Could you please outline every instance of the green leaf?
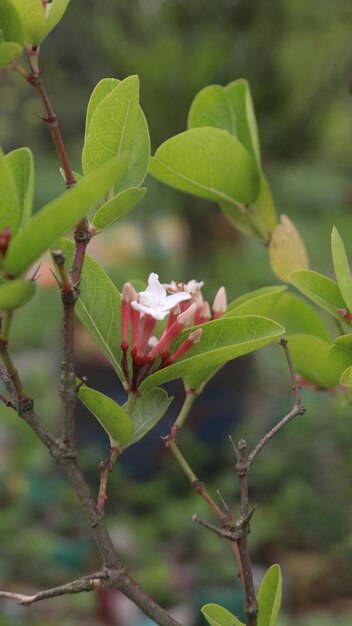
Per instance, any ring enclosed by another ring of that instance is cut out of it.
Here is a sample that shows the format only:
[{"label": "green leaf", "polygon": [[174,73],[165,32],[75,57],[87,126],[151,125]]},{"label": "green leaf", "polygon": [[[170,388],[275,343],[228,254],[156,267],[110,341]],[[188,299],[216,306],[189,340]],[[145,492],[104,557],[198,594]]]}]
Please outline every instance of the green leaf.
[{"label": "green leaf", "polygon": [[269,246],[269,258],[272,269],[276,276],[285,282],[288,282],[288,276],[292,271],[308,269],[309,265],[308,258],[303,241],[294,225],[286,215],[280,215],[280,222],[275,228],[271,236]]},{"label": "green leaf", "polygon": [[300,270],[292,272],[289,276],[289,280],[296,288],[326,311],[336,318],[342,321],[341,315],[338,312],[338,308],[345,308],[345,303],[339,288],[336,282],[314,271],[308,270]]},{"label": "green leaf", "polygon": [[245,209],[242,205],[238,206],[224,202],[220,202],[219,205],[224,215],[232,226],[241,232],[260,241],[267,241],[268,235],[266,228],[261,219],[258,220],[258,215],[255,209],[253,209],[253,205],[247,205]]},{"label": "green leaf", "polygon": [[21,213],[21,221],[22,227],[28,220],[32,213],[32,209],[34,190],[34,165],[32,153],[30,149],[23,147],[24,148],[19,148],[9,153],[4,157],[12,175],[16,187],[20,205]]},{"label": "green leaf", "polygon": [[226,131],[215,128],[194,128],[177,135],[168,140],[159,147],[150,165],[150,173],[160,181],[182,191],[187,192],[218,203],[226,202],[236,206],[240,203],[249,203],[257,197],[259,189],[259,177],[256,165],[253,160],[237,139]]},{"label": "green leaf", "polygon": [[223,87],[219,85],[211,85],[206,87],[199,92],[194,99],[191,106],[188,118],[188,128],[205,127],[214,127],[226,130],[231,134],[237,137],[240,142],[248,151],[260,167],[260,152],[257,128],[251,95],[249,86],[247,81],[242,79],[238,79]]},{"label": "green leaf", "polygon": [[[120,379],[125,380],[120,364],[121,360],[121,350],[120,346],[121,338],[120,297],[119,292],[106,273],[93,259],[86,254],[83,267],[80,288],[80,296],[76,304],[76,312],[80,320],[114,368]],[[67,265],[70,266],[73,256],[74,245],[70,240],[62,239],[55,244],[65,253]]]},{"label": "green leaf", "polygon": [[124,150],[130,150],[130,165],[120,189],[141,186],[148,170],[150,151],[150,144],[148,128],[143,112],[139,105],[139,81],[138,76],[131,76],[115,85],[114,79],[105,79],[99,83],[93,92],[88,107],[86,125],[86,133],[82,156],[82,164],[84,175],[88,174],[113,156],[118,154]]},{"label": "green leaf", "polygon": [[232,301],[228,306],[224,317],[230,317],[248,315],[252,315],[267,316],[280,298],[287,287],[285,286],[274,286],[272,287],[265,287],[248,293]]},{"label": "green leaf", "polygon": [[208,623],[212,626],[245,626],[242,622],[226,609],[220,605],[214,604],[206,604],[200,609]]},{"label": "green leaf", "polygon": [[252,210],[254,210],[261,219],[265,226],[269,235],[273,232],[277,224],[277,218],[276,211],[270,187],[266,178],[262,173],[261,177],[259,194],[252,206]]},{"label": "green leaf", "polygon": [[100,207],[94,216],[92,222],[95,227],[99,229],[102,229],[116,221],[130,212],[143,197],[147,189],[145,188],[131,188],[119,193],[110,200]]},{"label": "green leaf", "polygon": [[342,376],[347,369],[352,365],[352,334],[348,335],[343,335],[337,338],[334,344],[331,348],[329,354],[330,361],[332,366],[339,376]]},{"label": "green leaf", "polygon": [[85,132],[85,137],[88,134],[92,117],[100,103],[103,101],[106,96],[110,94],[113,90],[121,81],[115,78],[104,78],[98,82],[93,91],[90,97],[87,109],[86,121]]},{"label": "green leaf", "polygon": [[303,333],[317,336],[326,341],[330,341],[331,337],[325,325],[317,312],[305,301],[300,297],[291,293],[284,293],[274,305],[269,316],[284,327],[287,335]]},{"label": "green leaf", "polygon": [[330,363],[329,352],[332,344],[324,340],[319,337],[307,334],[298,334],[289,336],[288,345],[295,369],[303,378],[316,385],[321,388],[328,389],[337,385],[339,381],[339,376]]},{"label": "green leaf", "polygon": [[200,341],[196,344],[174,364],[170,365],[148,377],[142,384],[141,389],[147,389],[177,378],[183,378],[190,388],[196,389],[206,380],[215,368],[230,360],[258,349],[278,338],[284,333],[284,329],[277,323],[263,317],[255,316],[246,316],[233,318],[222,318],[215,321],[211,321],[183,332],[172,347],[176,350],[195,328],[203,328],[203,334]]},{"label": "green leaf", "polygon": [[31,300],[34,295],[36,290],[36,286],[34,281],[22,279],[18,279],[16,280],[8,281],[0,286],[0,309],[8,310],[15,309],[24,305]]},{"label": "green leaf", "polygon": [[338,286],[346,304],[348,310],[352,312],[352,282],[349,265],[343,242],[339,234],[337,229],[333,227],[331,240],[333,263]]},{"label": "green leaf", "polygon": [[22,54],[23,48],[21,45],[15,42],[0,42],[0,67],[6,67],[9,65]]},{"label": "green leaf", "polygon": [[101,424],[109,436],[112,445],[119,449],[130,439],[134,431],[134,427],[130,417],[124,409],[109,397],[82,384],[78,391],[78,396],[84,405],[88,408]]},{"label": "green leaf", "polygon": [[343,372],[340,378],[340,384],[345,386],[347,387],[351,387],[352,385],[352,366],[350,366]]},{"label": "green leaf", "polygon": [[30,44],[38,46],[41,41],[42,33],[45,27],[45,14],[42,2],[42,0],[11,0],[13,5],[15,8],[20,19],[25,41]]},{"label": "green leaf", "polygon": [[12,234],[16,233],[20,224],[20,209],[19,200],[14,181],[10,168],[2,151],[0,149],[0,179],[1,183],[0,188],[0,232],[3,228],[10,225]]},{"label": "green leaf", "polygon": [[24,37],[20,18],[11,0],[1,0],[0,7],[0,40],[3,42],[16,43],[21,45],[21,50],[23,49]]},{"label": "green leaf", "polygon": [[260,587],[257,598],[259,611],[257,621],[259,626],[276,626],[281,605],[282,593],[282,580],[281,571],[279,565],[272,565],[266,573]]},{"label": "green leaf", "polygon": [[81,180],[72,188],[48,204],[37,213],[25,225],[21,232],[11,240],[4,264],[6,271],[11,275],[16,276],[24,271],[44,252],[54,243],[56,239],[74,227],[77,223],[109,188],[117,181],[122,179],[127,168],[128,160],[127,155],[122,155],[117,159],[112,160],[93,174]]},{"label": "green leaf", "polygon": [[131,417],[134,427],[134,434],[124,447],[126,448],[136,443],[144,437],[160,420],[164,415],[173,399],[172,397],[169,397],[166,391],[159,388],[155,388],[148,392],[141,395],[137,400],[132,411]]},{"label": "green leaf", "polygon": [[52,0],[51,3],[46,5],[45,16],[46,20],[45,25],[42,31],[41,36],[41,41],[43,41],[48,34],[52,31],[61,20],[65,12],[70,0]]}]

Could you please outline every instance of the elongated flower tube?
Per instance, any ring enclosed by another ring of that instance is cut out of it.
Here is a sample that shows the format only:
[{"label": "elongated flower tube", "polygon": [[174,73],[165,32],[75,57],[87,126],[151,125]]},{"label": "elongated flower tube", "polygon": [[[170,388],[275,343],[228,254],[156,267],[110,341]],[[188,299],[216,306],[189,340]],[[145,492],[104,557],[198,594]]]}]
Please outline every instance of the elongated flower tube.
[{"label": "elongated flower tube", "polygon": [[126,352],[128,348],[128,329],[130,317],[130,303],[137,297],[137,293],[131,283],[128,282],[124,284],[122,289],[121,300],[121,349]]},{"label": "elongated flower tube", "polygon": [[194,344],[199,342],[203,333],[203,329],[198,329],[188,335],[189,336],[173,354],[167,358],[164,365],[166,366],[170,365],[174,363],[184,354],[190,349],[192,348]]},{"label": "elongated flower tube", "polygon": [[148,360],[153,361],[159,353],[164,352],[168,349],[171,344],[191,321],[195,313],[196,309],[196,305],[194,302],[188,309],[179,315],[174,323],[165,331],[157,344],[151,350],[148,355]]}]

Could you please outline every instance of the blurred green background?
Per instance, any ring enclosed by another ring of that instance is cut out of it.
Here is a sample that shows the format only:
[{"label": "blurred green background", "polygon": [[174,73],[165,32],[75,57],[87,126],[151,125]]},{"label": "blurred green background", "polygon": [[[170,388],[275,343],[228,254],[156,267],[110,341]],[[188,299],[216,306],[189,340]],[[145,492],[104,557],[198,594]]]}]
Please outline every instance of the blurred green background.
[{"label": "blurred green background", "polygon": [[[74,170],[79,171],[86,107],[92,89],[102,77],[140,75],[141,102],[149,124],[153,151],[167,138],[185,129],[188,108],[196,92],[209,83],[225,84],[241,76],[249,80],[257,114],[264,163],[279,213],[287,213],[296,223],[306,243],[313,269],[332,275],[329,246],[332,223],[342,232],[350,254],[352,193],[351,102],[352,7],[349,0],[322,1],[284,0],[90,0],[72,1],[61,24],[44,44],[41,55],[46,86],[58,115]],[[280,562],[283,568],[285,610],[281,626],[349,626],[352,622],[352,453],[351,405],[321,393],[303,391],[307,414],[288,427],[259,458],[252,475],[252,503],[258,503],[250,537],[257,581],[270,563]],[[191,522],[192,513],[211,517],[160,443],[181,400],[181,387],[174,384],[175,406],[155,430],[130,453],[111,476],[108,518],[113,537],[134,576],[165,606],[176,606],[184,626],[203,623],[198,611],[203,602],[218,602],[235,611],[241,610],[241,594],[229,551],[219,540]],[[220,285],[225,284],[230,299],[247,291],[278,282],[268,266],[267,249],[235,232],[213,204],[173,191],[148,178],[148,193],[134,213],[92,243],[91,253],[102,262],[119,287],[126,280],[157,271],[163,281],[196,279],[205,281],[204,294],[211,301]],[[24,591],[55,585],[100,567],[85,523],[72,494],[46,452],[12,412],[0,406],[1,588]],[[226,435],[245,436],[252,443],[291,408],[290,384],[281,354],[273,345],[251,358],[243,358],[223,369],[196,404],[179,444],[199,476],[207,481],[213,494],[217,488],[236,511],[238,490],[232,467],[234,459]],[[59,404],[56,395],[60,352],[59,343],[61,311],[58,293],[49,284],[46,263],[41,268],[41,287],[35,300],[16,316],[12,342],[17,364],[42,416],[57,433]],[[0,138],[5,152],[26,144],[36,155],[36,208],[64,189],[57,162],[35,93],[18,76],[0,73]],[[142,626],[149,623],[122,599],[108,593],[47,601],[28,610],[6,602],[0,604],[0,626],[76,626],[84,620],[85,626]],[[118,381],[78,326],[77,368],[97,387],[119,399]],[[80,409],[78,421],[82,463],[93,486],[97,486],[99,461],[108,449],[104,434],[90,417]]]}]

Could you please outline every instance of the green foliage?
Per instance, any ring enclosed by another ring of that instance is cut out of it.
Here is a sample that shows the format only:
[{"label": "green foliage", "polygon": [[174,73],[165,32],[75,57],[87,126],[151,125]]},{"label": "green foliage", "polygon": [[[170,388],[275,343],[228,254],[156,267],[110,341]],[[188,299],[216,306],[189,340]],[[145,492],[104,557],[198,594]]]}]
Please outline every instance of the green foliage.
[{"label": "green foliage", "polygon": [[332,255],[336,278],[339,288],[348,310],[352,312],[352,281],[347,257],[344,245],[337,229],[333,227],[331,239]]},{"label": "green foliage", "polygon": [[62,18],[70,1],[71,0],[52,0],[52,2],[46,5],[45,16],[46,20],[45,25],[41,34],[41,42],[52,31]]},{"label": "green foliage", "polygon": [[19,200],[13,176],[12,175],[10,167],[2,151],[0,149],[0,178],[1,182],[0,193],[0,230],[7,226],[10,226],[12,235],[16,233],[20,225],[21,213]]},{"label": "green foliage", "polygon": [[318,313],[306,302],[300,297],[294,294],[288,292],[283,294],[274,304],[272,311],[270,313],[270,317],[276,321],[284,327],[287,335],[289,336],[293,334],[303,333],[316,336],[326,341],[330,341],[330,334]]},{"label": "green foliage", "polygon": [[6,271],[13,276],[17,276],[23,272],[62,235],[75,226],[78,222],[110,187],[122,180],[127,168],[128,158],[124,153],[117,158],[113,159],[88,177],[79,181],[74,187],[64,193],[44,207],[29,220],[19,234],[11,240],[4,264]]},{"label": "green foliage", "polygon": [[[131,417],[134,427],[134,434],[124,447],[126,448],[134,444],[143,438],[160,420],[164,415],[173,399],[172,397],[169,397],[166,391],[160,388],[156,388],[143,394],[137,398],[132,410]],[[126,403],[125,408],[128,407]]]},{"label": "green foliage", "polygon": [[121,188],[138,187],[142,184],[148,170],[150,150],[150,144],[148,128],[143,112],[139,105],[139,80],[137,76],[131,76],[120,82],[114,79],[102,79],[93,92],[87,109],[86,130],[84,145],[82,155],[82,164],[84,175],[88,174],[114,156],[128,150],[130,154],[130,164]]},{"label": "green foliage", "polygon": [[78,397],[99,421],[109,436],[111,445],[120,450],[123,444],[127,443],[132,437],[134,430],[134,426],[129,415],[125,410],[109,397],[82,384],[78,391]]},{"label": "green foliage", "polygon": [[36,286],[34,281],[22,279],[16,279],[0,285],[0,309],[8,310],[15,309],[24,305],[31,300],[35,293]]},{"label": "green foliage", "polygon": [[29,44],[37,45],[41,42],[42,36],[45,26],[45,14],[41,0],[10,0],[16,10],[21,23],[25,41]]},{"label": "green foliage", "polygon": [[215,128],[194,128],[173,137],[160,146],[151,160],[149,173],[162,182],[183,191],[217,202],[226,202],[237,207],[239,203],[249,203],[257,198],[259,187],[259,179],[256,167],[252,159],[237,139],[225,131]]},{"label": "green foliage", "polygon": [[140,188],[132,187],[119,193],[100,207],[95,214],[92,220],[93,225],[98,229],[102,229],[116,221],[131,211],[141,200],[144,196],[146,191],[146,187]]},{"label": "green foliage", "polygon": [[329,354],[330,360],[333,367],[340,377],[340,383],[346,386],[351,386],[352,384],[351,372],[352,360],[352,334],[340,336],[336,339],[334,344],[331,348]]},{"label": "green foliage", "polygon": [[208,604],[203,606],[201,610],[205,618],[210,625],[211,626],[245,626],[242,622],[226,609],[220,605],[214,604]]},{"label": "green foliage", "polygon": [[17,57],[21,55],[23,49],[24,35],[22,29],[21,22],[15,9],[10,0],[2,0],[0,7],[0,67],[5,67],[14,61]]},{"label": "green foliage", "polygon": [[315,271],[307,270],[299,270],[291,273],[289,277],[290,282],[301,292],[333,316],[341,321],[341,316],[338,312],[338,308],[345,308],[345,303],[338,285],[332,280]]},{"label": "green foliage", "polygon": [[266,573],[264,577],[259,590],[257,599],[259,609],[257,621],[259,626],[276,626],[281,605],[282,593],[282,580],[281,571],[279,565],[272,565]]},{"label": "green foliage", "polygon": [[206,87],[199,92],[192,102],[188,117],[188,128],[205,127],[213,127],[226,130],[231,134],[237,137],[240,142],[247,150],[260,168],[260,151],[257,128],[252,99],[248,82],[242,79],[238,79],[223,87],[219,85],[211,85]]},{"label": "green foliage", "polygon": [[19,200],[21,218],[20,218],[22,227],[28,220],[32,213],[32,209],[34,189],[34,165],[32,152],[27,148],[23,147],[12,151],[5,156],[6,161],[13,178],[17,192]]},{"label": "green foliage", "polygon": [[241,296],[232,301],[228,306],[224,317],[230,317],[248,315],[268,316],[286,290],[286,286],[274,286],[272,287],[264,287]]},{"label": "green foliage", "polygon": [[[153,386],[159,385],[177,378],[183,378],[190,388],[195,389],[204,383],[213,372],[216,367],[230,360],[258,349],[278,338],[284,333],[284,329],[276,323],[263,317],[255,316],[247,316],[235,318],[224,318],[206,323],[196,327],[204,329],[200,342],[194,345],[191,350],[184,355],[174,364],[170,365],[148,377],[142,384],[141,389],[149,389]],[[188,336],[193,329],[186,329],[176,341],[173,347],[177,349]]]},{"label": "green foliage", "polygon": [[[120,364],[121,360],[121,350],[120,346],[121,336],[120,301],[120,293],[100,265],[87,255],[85,256],[80,287],[80,297],[76,305],[76,312],[80,320],[114,368],[120,379],[124,379]],[[72,261],[74,246],[72,242],[66,239],[58,241],[58,245],[66,255],[66,262],[69,266]]]},{"label": "green foliage", "polygon": [[329,354],[331,344],[317,336],[305,334],[298,334],[289,337],[289,347],[291,356],[296,370],[300,374],[307,380],[321,388],[328,389],[338,384],[339,380],[339,376],[332,366],[330,361]]}]

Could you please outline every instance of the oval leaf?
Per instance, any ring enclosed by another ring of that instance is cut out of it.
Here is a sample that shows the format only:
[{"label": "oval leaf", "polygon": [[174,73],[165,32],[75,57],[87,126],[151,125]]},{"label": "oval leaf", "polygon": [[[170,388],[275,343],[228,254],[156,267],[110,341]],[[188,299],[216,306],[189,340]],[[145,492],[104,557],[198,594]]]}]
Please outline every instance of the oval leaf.
[{"label": "oval leaf", "polygon": [[202,607],[201,610],[205,618],[210,625],[211,626],[245,626],[244,624],[225,608],[219,605],[215,604],[207,604]]},{"label": "oval leaf", "polygon": [[0,7],[0,21],[1,41],[20,44],[21,50],[23,49],[24,39],[24,34],[22,28],[21,21],[14,5],[15,3],[10,0],[1,0]]},{"label": "oval leaf", "polygon": [[19,234],[11,240],[4,264],[6,271],[11,275],[16,276],[24,271],[63,234],[73,228],[77,223],[114,183],[122,179],[126,171],[128,163],[127,155],[123,154],[118,159],[114,159],[88,177],[80,180],[75,186],[45,206],[29,220]]},{"label": "oval leaf", "polygon": [[313,309],[311,305],[298,296],[291,293],[284,293],[277,301],[274,305],[270,313],[270,317],[282,325],[285,329],[287,335],[303,333],[317,336],[327,341],[331,340],[330,335],[325,325],[317,312]]},{"label": "oval leaf", "polygon": [[230,204],[249,203],[257,197],[259,189],[259,178],[257,169],[253,160],[237,139],[225,131],[215,128],[194,128],[173,137],[160,146],[151,160],[150,173],[160,181],[175,188],[219,203],[226,202]]},{"label": "oval leaf", "polygon": [[41,42],[42,34],[45,27],[45,12],[43,7],[42,0],[10,0],[15,8],[21,23],[25,41],[30,44],[37,45]]},{"label": "oval leaf", "polygon": [[327,389],[334,387],[339,383],[339,374],[335,371],[330,362],[329,353],[332,344],[316,336],[305,334],[298,334],[289,337],[288,345],[294,366],[296,370],[302,377],[320,388]]},{"label": "oval leaf", "polygon": [[252,205],[248,205],[245,207],[242,205],[238,206],[229,203],[221,202],[219,205],[224,215],[232,226],[241,232],[260,241],[267,241],[268,233],[262,220],[258,220],[258,216]]},{"label": "oval leaf", "polygon": [[159,388],[155,388],[148,392],[142,394],[136,401],[133,407],[131,417],[134,427],[134,433],[130,440],[125,444],[124,449],[136,443],[144,437],[160,420],[164,415],[173,399],[172,397],[169,397],[166,391]]},{"label": "oval leaf", "polygon": [[259,610],[257,620],[258,626],[276,626],[281,605],[282,595],[282,580],[281,571],[279,565],[272,565],[266,573],[260,587],[257,598]]},{"label": "oval leaf", "polygon": [[307,269],[309,265],[307,255],[304,244],[299,234],[291,220],[286,215],[280,215],[280,223],[276,226],[272,234],[269,245],[269,259],[273,272],[283,281],[288,282],[288,276],[293,270]]},{"label": "oval leaf", "polygon": [[[124,376],[120,365],[121,361],[121,351],[120,344],[121,338],[120,293],[103,269],[90,257],[86,253],[84,261],[80,286],[80,296],[76,304],[75,310],[80,320],[114,368],[120,379],[124,381]],[[74,246],[71,241],[64,239],[58,241],[56,245],[65,253],[67,266],[71,265],[73,256]]]},{"label": "oval leaf", "polygon": [[119,193],[110,200],[100,207],[94,216],[92,222],[95,227],[99,229],[102,229],[116,221],[130,212],[143,197],[147,189],[145,188],[131,188]]},{"label": "oval leaf", "polygon": [[214,127],[226,130],[231,134],[237,137],[240,142],[254,158],[260,167],[260,152],[256,121],[249,85],[246,80],[238,79],[223,87],[219,85],[211,85],[206,87],[199,92],[192,102],[188,118],[188,128],[205,127]]},{"label": "oval leaf", "polygon": [[19,199],[16,189],[15,183],[8,163],[3,153],[0,148],[0,179],[1,183],[0,200],[0,231],[4,229],[6,226],[10,226],[12,235],[17,233],[19,227],[21,215]]},{"label": "oval leaf", "polygon": [[246,316],[235,318],[222,318],[215,321],[211,321],[183,332],[173,346],[173,350],[178,348],[181,344],[195,328],[203,328],[203,334],[200,341],[191,348],[180,360],[149,376],[142,384],[141,389],[147,389],[177,378],[184,378],[190,388],[197,389],[208,377],[212,370],[230,360],[258,349],[278,338],[284,333],[284,329],[277,323],[263,317],[255,316]]},{"label": "oval leaf", "polygon": [[84,175],[88,174],[113,156],[118,154],[127,149],[130,153],[130,165],[121,189],[141,186],[148,170],[150,151],[150,145],[148,127],[143,113],[139,105],[139,81],[138,76],[131,76],[116,84],[111,78],[101,81],[93,92],[88,108],[86,124],[86,135],[82,155],[82,164]]},{"label": "oval leaf", "polygon": [[50,33],[61,20],[65,12],[70,0],[52,0],[51,3],[46,5],[45,14],[46,22],[45,20],[45,25],[41,33],[41,42]]},{"label": "oval leaf", "polygon": [[352,312],[352,282],[349,265],[343,242],[339,234],[337,229],[333,227],[331,240],[332,254],[335,273],[338,285],[345,302],[348,310]]},{"label": "oval leaf", "polygon": [[30,149],[24,147],[15,150],[9,153],[4,157],[12,175],[18,195],[20,205],[21,217],[21,225],[23,226],[28,220],[32,213],[32,209],[34,189],[34,165],[32,153]]},{"label": "oval leaf", "polygon": [[36,286],[34,281],[21,279],[10,281],[0,285],[0,309],[9,310],[21,307],[31,300],[34,295],[36,290]]},{"label": "oval leaf", "polygon": [[338,312],[338,308],[345,308],[345,303],[339,288],[336,282],[314,271],[309,270],[293,271],[289,277],[290,282],[300,291],[314,302],[333,316],[343,322],[341,316]]},{"label": "oval leaf", "polygon": [[352,366],[352,334],[340,336],[336,339],[334,344],[331,348],[329,354],[330,361],[332,366],[339,376],[342,376],[346,369]]},{"label": "oval leaf", "polygon": [[224,317],[230,317],[248,315],[252,315],[267,316],[280,298],[287,288],[286,286],[274,286],[272,287],[265,287],[248,293],[232,301],[228,306]]},{"label": "oval leaf", "polygon": [[82,402],[99,421],[109,436],[112,445],[120,450],[123,445],[130,439],[134,431],[134,427],[130,417],[125,410],[109,397],[99,392],[84,385],[79,388],[77,395]]}]

